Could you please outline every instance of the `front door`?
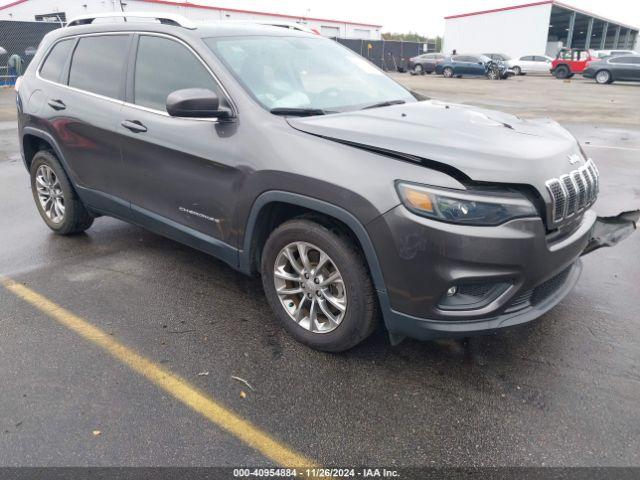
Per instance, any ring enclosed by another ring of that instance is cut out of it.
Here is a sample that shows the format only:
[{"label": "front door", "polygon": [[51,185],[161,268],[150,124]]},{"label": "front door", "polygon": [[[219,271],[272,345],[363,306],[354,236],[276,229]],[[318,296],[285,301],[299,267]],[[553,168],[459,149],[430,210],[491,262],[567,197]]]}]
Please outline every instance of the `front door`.
[{"label": "front door", "polygon": [[609,62],[615,65],[615,80],[640,80],[640,57],[630,56],[622,56],[620,57],[612,58]]},{"label": "front door", "polygon": [[161,35],[141,34],[133,41],[137,47],[127,88],[127,101],[120,117],[120,130],[124,138],[122,150],[127,196],[134,214],[140,222],[151,228],[168,228],[161,233],[186,241],[181,235],[216,240],[212,242],[235,243],[231,223],[235,203],[232,191],[238,170],[232,167],[235,149],[231,148],[236,124],[209,119],[193,119],[170,117],[166,110],[166,97],[173,91],[188,88],[205,88],[215,91],[224,104],[225,98],[212,74],[191,49],[177,39]]}]

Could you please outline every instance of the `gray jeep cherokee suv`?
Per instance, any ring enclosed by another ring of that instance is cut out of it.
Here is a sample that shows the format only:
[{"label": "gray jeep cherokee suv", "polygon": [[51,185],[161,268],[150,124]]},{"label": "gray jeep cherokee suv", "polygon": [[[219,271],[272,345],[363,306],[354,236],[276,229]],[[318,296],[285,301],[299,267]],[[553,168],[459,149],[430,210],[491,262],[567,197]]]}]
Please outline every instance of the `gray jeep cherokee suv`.
[{"label": "gray jeep cherokee suv", "polygon": [[599,221],[591,208],[598,194],[599,172],[568,132],[550,120],[529,121],[494,111],[418,99],[363,58],[325,38],[282,28],[239,24],[195,25],[176,17],[145,14],[159,21],[134,20],[140,14],[128,13],[129,22],[95,22],[95,16],[82,17],[47,35],[20,83],[17,96],[20,141],[38,212],[53,232],[64,235],[86,231],[100,214],[120,218],[214,255],[241,272],[261,275],[268,302],[283,326],[300,342],[327,351],[344,351],[369,336],[381,316],[394,343],[406,336],[422,339],[486,332],[531,321],[558,303],[578,281],[582,253],[616,241],[634,228],[637,212]]}]

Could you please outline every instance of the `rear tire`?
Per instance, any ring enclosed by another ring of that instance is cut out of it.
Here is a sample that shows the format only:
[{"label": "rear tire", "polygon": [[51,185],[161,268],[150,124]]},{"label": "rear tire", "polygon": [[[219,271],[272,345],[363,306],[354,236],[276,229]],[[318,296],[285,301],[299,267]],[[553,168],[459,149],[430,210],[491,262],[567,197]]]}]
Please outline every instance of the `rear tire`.
[{"label": "rear tire", "polygon": [[418,64],[414,66],[412,73],[415,75],[422,75],[424,74],[424,70],[421,64]]},{"label": "rear tire", "polygon": [[443,70],[443,76],[446,78],[453,78],[454,74],[454,70],[450,67],[445,67]]},{"label": "rear tire", "polygon": [[566,65],[561,65],[557,67],[555,71],[555,75],[557,79],[565,79],[570,78],[571,74],[571,73],[569,69]]},{"label": "rear tire", "polygon": [[55,233],[61,235],[70,235],[85,231],[92,225],[94,218],[86,209],[74,190],[65,172],[56,156],[50,151],[40,151],[35,154],[31,163],[30,172],[32,193],[37,209],[47,226]]},{"label": "rear tire", "polygon": [[[359,249],[348,236],[338,231],[331,230],[309,219],[301,218],[285,222],[273,231],[264,246],[261,262],[262,283],[268,301],[275,315],[287,331],[297,340],[315,349],[331,352],[340,352],[353,347],[365,339],[374,331],[377,321],[377,306],[374,288],[363,256]],[[329,315],[325,314],[326,309],[333,306],[337,298],[345,310],[335,309],[329,312],[337,321],[329,321]],[[341,280],[322,287],[336,272]],[[327,256],[325,267],[317,268],[322,252]],[[298,248],[300,243],[309,262],[307,268]],[[315,305],[315,317],[311,306]]]}]

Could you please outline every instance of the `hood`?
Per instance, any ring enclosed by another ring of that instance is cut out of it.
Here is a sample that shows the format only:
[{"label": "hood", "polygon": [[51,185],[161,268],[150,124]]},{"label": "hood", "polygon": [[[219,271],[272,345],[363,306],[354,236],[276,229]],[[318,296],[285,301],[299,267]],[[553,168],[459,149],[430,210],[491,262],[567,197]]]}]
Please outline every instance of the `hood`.
[{"label": "hood", "polygon": [[549,119],[525,120],[509,114],[483,109],[431,100],[373,109],[310,117],[291,117],[286,120],[296,130],[385,154],[416,157],[430,167],[460,175],[474,181],[524,184],[534,185],[541,192],[545,191],[544,182],[576,168],[569,161],[569,156],[577,154],[584,161],[575,138],[557,123]]}]

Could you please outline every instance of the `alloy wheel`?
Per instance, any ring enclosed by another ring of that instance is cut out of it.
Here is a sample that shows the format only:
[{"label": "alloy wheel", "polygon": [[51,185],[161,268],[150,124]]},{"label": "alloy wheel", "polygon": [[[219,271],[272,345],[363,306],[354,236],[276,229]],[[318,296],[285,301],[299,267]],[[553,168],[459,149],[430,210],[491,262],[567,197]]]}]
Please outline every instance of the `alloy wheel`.
[{"label": "alloy wheel", "polygon": [[347,307],[347,293],[342,276],[335,263],[323,250],[308,242],[293,242],[284,247],[277,255],[274,267],[274,280],[276,292],[281,303],[291,319],[303,328],[313,333],[328,333],[338,327],[344,318]]},{"label": "alloy wheel", "polygon": [[41,207],[47,218],[56,224],[60,223],[64,220],[65,210],[64,196],[61,185],[57,176],[51,167],[47,165],[40,165],[36,172],[36,187],[38,199]]},{"label": "alloy wheel", "polygon": [[610,75],[608,71],[604,70],[599,72],[596,75],[596,79],[597,83],[601,84],[605,84],[609,82],[610,78]]},{"label": "alloy wheel", "polygon": [[450,68],[445,68],[443,72],[444,77],[448,78],[452,78],[454,73],[452,69]]}]

